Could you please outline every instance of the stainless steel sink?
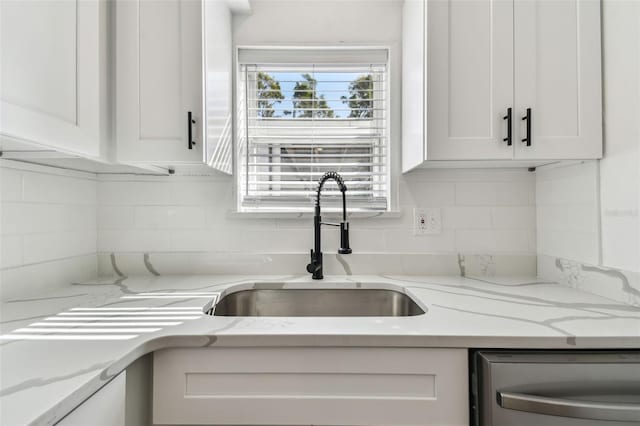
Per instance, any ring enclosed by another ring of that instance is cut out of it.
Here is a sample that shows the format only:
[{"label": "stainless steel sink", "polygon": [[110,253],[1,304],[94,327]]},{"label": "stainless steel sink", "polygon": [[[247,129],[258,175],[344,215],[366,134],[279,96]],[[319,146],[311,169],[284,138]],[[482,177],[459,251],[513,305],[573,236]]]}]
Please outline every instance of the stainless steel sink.
[{"label": "stainless steel sink", "polygon": [[385,289],[354,289],[321,288],[317,289],[250,289],[229,293],[222,298],[209,313],[215,316],[227,316],[314,317],[347,317],[362,316],[399,317],[412,316],[424,314],[424,310],[405,294],[397,291]]}]

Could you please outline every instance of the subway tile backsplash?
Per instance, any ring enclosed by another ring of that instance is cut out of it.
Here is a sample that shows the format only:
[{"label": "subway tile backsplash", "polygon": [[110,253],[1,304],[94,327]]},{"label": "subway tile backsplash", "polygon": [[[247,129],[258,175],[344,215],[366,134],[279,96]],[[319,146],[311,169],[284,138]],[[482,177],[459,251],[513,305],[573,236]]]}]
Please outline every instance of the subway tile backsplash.
[{"label": "subway tile backsplash", "polygon": [[[246,273],[250,272],[297,273],[303,270],[312,242],[312,217],[243,215],[234,212],[233,178],[225,176],[167,176],[97,175],[3,160],[1,166],[1,257],[2,299],[8,299],[26,290],[31,292],[89,278],[99,273],[113,274],[112,262],[116,259],[119,268],[128,274],[149,273],[146,264],[151,261],[162,273]],[[347,257],[352,273],[438,274],[534,274],[536,252],[535,175],[522,170],[466,170],[420,170],[397,178],[397,207],[391,214],[375,217],[351,217],[351,240],[355,255]],[[416,236],[413,230],[413,207],[440,208],[443,226],[440,234]],[[323,229],[323,241],[328,273],[345,274],[344,261],[335,257],[340,235],[333,228]]]},{"label": "subway tile backsplash", "polygon": [[600,262],[599,221],[598,166],[597,162],[593,161],[569,166],[546,169],[539,169],[536,173],[537,244],[538,254],[547,256],[565,258],[596,265]]},{"label": "subway tile backsplash", "polygon": [[43,290],[76,280],[87,279],[97,274],[96,258],[97,244],[97,184],[95,175],[61,170],[52,168],[3,162],[0,172],[2,191],[0,195],[0,236],[1,240],[0,265],[1,295],[4,300],[26,289],[33,291]]},{"label": "subway tile backsplash", "polygon": [[[311,218],[277,218],[273,216],[245,218],[234,212],[233,179],[225,176],[201,177],[154,177],[100,176],[98,184],[98,251],[102,253],[194,251],[256,253],[306,253],[312,243]],[[535,179],[532,173],[518,170],[423,170],[404,176],[399,183],[399,212],[385,217],[351,218],[353,249],[361,252],[507,254],[535,254]],[[442,207],[442,234],[418,236],[413,235],[413,209],[417,207]],[[338,245],[338,233],[326,228],[323,233],[324,246],[328,252]]]},{"label": "subway tile backsplash", "polygon": [[35,167],[23,169],[1,167],[3,187],[0,231],[3,241],[2,268],[21,266],[95,253],[96,249],[97,227],[96,210],[96,179],[89,174],[73,173],[64,174],[54,169]]}]

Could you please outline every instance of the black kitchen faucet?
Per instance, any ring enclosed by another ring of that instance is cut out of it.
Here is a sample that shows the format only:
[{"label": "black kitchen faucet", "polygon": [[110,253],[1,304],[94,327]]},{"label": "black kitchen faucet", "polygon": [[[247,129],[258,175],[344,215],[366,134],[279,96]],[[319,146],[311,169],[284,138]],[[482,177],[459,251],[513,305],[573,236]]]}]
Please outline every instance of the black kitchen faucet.
[{"label": "black kitchen faucet", "polygon": [[[340,241],[340,247],[337,253],[344,254],[349,254],[353,252],[349,246],[349,225],[346,219],[346,196],[345,194],[347,189],[341,176],[336,172],[327,172],[322,177],[318,183],[315,205],[314,224],[314,249],[311,250],[311,260],[307,267],[307,271],[312,274],[312,279],[323,279],[323,258],[321,248],[321,225],[326,225],[340,227],[341,236]],[[321,221],[320,195],[324,184],[329,179],[335,180],[342,194],[343,218],[341,224],[326,223]]]}]

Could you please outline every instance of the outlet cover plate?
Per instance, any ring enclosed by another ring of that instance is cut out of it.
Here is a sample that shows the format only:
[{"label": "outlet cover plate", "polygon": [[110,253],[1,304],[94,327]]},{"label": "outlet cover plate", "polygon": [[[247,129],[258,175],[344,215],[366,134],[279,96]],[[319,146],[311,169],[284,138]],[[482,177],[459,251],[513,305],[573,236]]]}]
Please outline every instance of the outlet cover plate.
[{"label": "outlet cover plate", "polygon": [[424,208],[416,207],[414,210],[414,235],[418,236],[421,235],[433,235],[442,233],[441,208]]}]

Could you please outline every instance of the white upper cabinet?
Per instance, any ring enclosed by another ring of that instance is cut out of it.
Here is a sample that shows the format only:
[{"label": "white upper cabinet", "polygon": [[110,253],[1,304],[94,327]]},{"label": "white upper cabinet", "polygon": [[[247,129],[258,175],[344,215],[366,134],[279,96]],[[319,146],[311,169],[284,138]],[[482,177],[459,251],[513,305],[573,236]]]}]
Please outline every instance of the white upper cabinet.
[{"label": "white upper cabinet", "polygon": [[428,2],[427,20],[427,123],[427,160],[512,159],[513,149],[503,140],[507,130],[503,118],[513,101],[513,5],[512,1],[498,0],[465,1],[457,0],[440,0]]},{"label": "white upper cabinet", "polygon": [[226,173],[232,173],[232,62],[233,58],[231,20],[233,11],[246,11],[249,7],[247,0],[123,0],[116,3],[117,61],[117,144],[118,160],[127,163],[146,163],[158,165],[204,164]]},{"label": "white upper cabinet", "polygon": [[[602,154],[601,34],[600,29],[600,0],[515,0],[514,7],[515,27],[515,109],[519,124],[515,157],[521,159],[576,159],[600,158]],[[521,143],[527,136],[527,123],[521,119],[526,113],[530,108],[530,142]]]},{"label": "white upper cabinet", "polygon": [[0,103],[0,134],[3,139],[33,143],[64,152],[90,157],[101,157],[101,143],[107,140],[110,125],[107,86],[107,7],[105,1],[75,1],[63,0],[41,1],[3,0],[0,3],[0,55],[1,60]]},{"label": "white upper cabinet", "polygon": [[403,29],[403,172],[421,165],[437,165],[439,161],[481,160],[487,165],[507,166],[518,163],[504,160],[520,160],[524,164],[535,165],[554,160],[601,158],[602,150],[600,5],[598,0],[405,0]]},{"label": "white upper cabinet", "polygon": [[[117,156],[119,161],[127,163],[181,164],[203,162],[202,116],[202,59],[201,2],[194,0],[124,0],[116,2],[116,33],[117,65],[116,71],[117,115]],[[188,122],[189,113],[195,122]]]}]

